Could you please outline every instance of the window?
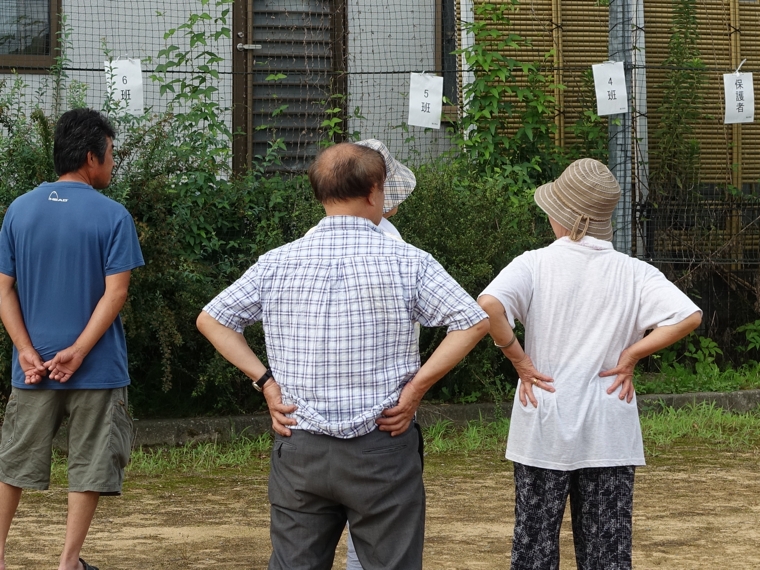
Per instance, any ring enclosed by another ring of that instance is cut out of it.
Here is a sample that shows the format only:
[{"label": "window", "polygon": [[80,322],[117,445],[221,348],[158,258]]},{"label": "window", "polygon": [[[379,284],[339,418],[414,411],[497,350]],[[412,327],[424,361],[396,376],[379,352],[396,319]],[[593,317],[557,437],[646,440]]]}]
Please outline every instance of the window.
[{"label": "window", "polygon": [[1,0],[0,5],[0,71],[9,71],[13,69],[23,73],[37,73],[46,72],[54,61],[59,29],[59,15],[61,11],[61,0]]}]

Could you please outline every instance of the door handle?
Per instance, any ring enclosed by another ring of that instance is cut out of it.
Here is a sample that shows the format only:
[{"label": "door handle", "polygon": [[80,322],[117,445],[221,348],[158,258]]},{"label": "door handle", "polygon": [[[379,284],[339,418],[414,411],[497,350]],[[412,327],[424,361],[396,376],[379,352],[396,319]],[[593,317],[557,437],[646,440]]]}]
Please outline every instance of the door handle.
[{"label": "door handle", "polygon": [[248,44],[238,43],[236,47],[238,51],[255,50],[257,50],[262,49],[262,45],[258,44]]}]

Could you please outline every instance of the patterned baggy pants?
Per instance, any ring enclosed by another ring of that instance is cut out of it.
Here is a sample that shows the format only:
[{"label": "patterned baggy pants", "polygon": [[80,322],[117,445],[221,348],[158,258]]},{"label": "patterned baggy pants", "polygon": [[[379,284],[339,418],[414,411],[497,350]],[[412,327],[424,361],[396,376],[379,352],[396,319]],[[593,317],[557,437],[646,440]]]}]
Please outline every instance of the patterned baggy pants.
[{"label": "patterned baggy pants", "polygon": [[631,466],[600,468],[587,468],[571,471],[562,471],[538,468],[515,463],[514,468],[516,495],[514,532],[511,562],[511,570],[559,570],[559,535],[567,498],[570,497],[573,536],[578,570],[631,570],[633,485],[635,468]]}]

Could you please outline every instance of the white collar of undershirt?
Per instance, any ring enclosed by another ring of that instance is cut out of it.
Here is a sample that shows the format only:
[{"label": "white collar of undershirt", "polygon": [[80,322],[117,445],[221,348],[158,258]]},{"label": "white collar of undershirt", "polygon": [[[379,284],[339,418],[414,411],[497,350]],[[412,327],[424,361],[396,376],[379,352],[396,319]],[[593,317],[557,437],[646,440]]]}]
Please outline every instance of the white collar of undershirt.
[{"label": "white collar of undershirt", "polygon": [[590,236],[585,236],[578,241],[572,241],[569,237],[565,236],[556,240],[552,245],[563,246],[579,246],[599,251],[608,250],[614,250],[613,244],[609,241],[597,239]]}]

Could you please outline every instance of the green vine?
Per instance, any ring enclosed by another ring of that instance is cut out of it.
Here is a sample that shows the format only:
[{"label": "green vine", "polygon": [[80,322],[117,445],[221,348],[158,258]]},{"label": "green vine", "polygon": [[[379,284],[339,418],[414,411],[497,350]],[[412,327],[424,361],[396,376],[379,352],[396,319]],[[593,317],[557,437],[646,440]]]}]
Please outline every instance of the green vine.
[{"label": "green vine", "polygon": [[582,114],[572,127],[572,132],[578,144],[570,150],[573,158],[593,158],[606,163],[609,155],[608,136],[608,128],[606,119],[597,114],[595,91],[592,69],[588,68],[583,74],[581,80],[581,88],[578,94],[578,99]]},{"label": "green vine", "polygon": [[474,22],[464,23],[465,30],[473,39],[472,45],[456,53],[464,56],[467,68],[474,74],[474,80],[463,87],[465,108],[455,139],[461,149],[468,153],[484,174],[500,178],[511,188],[543,182],[556,176],[566,162],[562,151],[555,143],[554,136],[556,131],[554,90],[563,86],[554,85],[541,71],[549,67],[550,52],[538,63],[522,61],[513,56],[520,50],[531,45],[530,41],[511,30],[510,13],[517,9],[518,0],[510,0],[503,4],[477,4],[474,8]]}]

